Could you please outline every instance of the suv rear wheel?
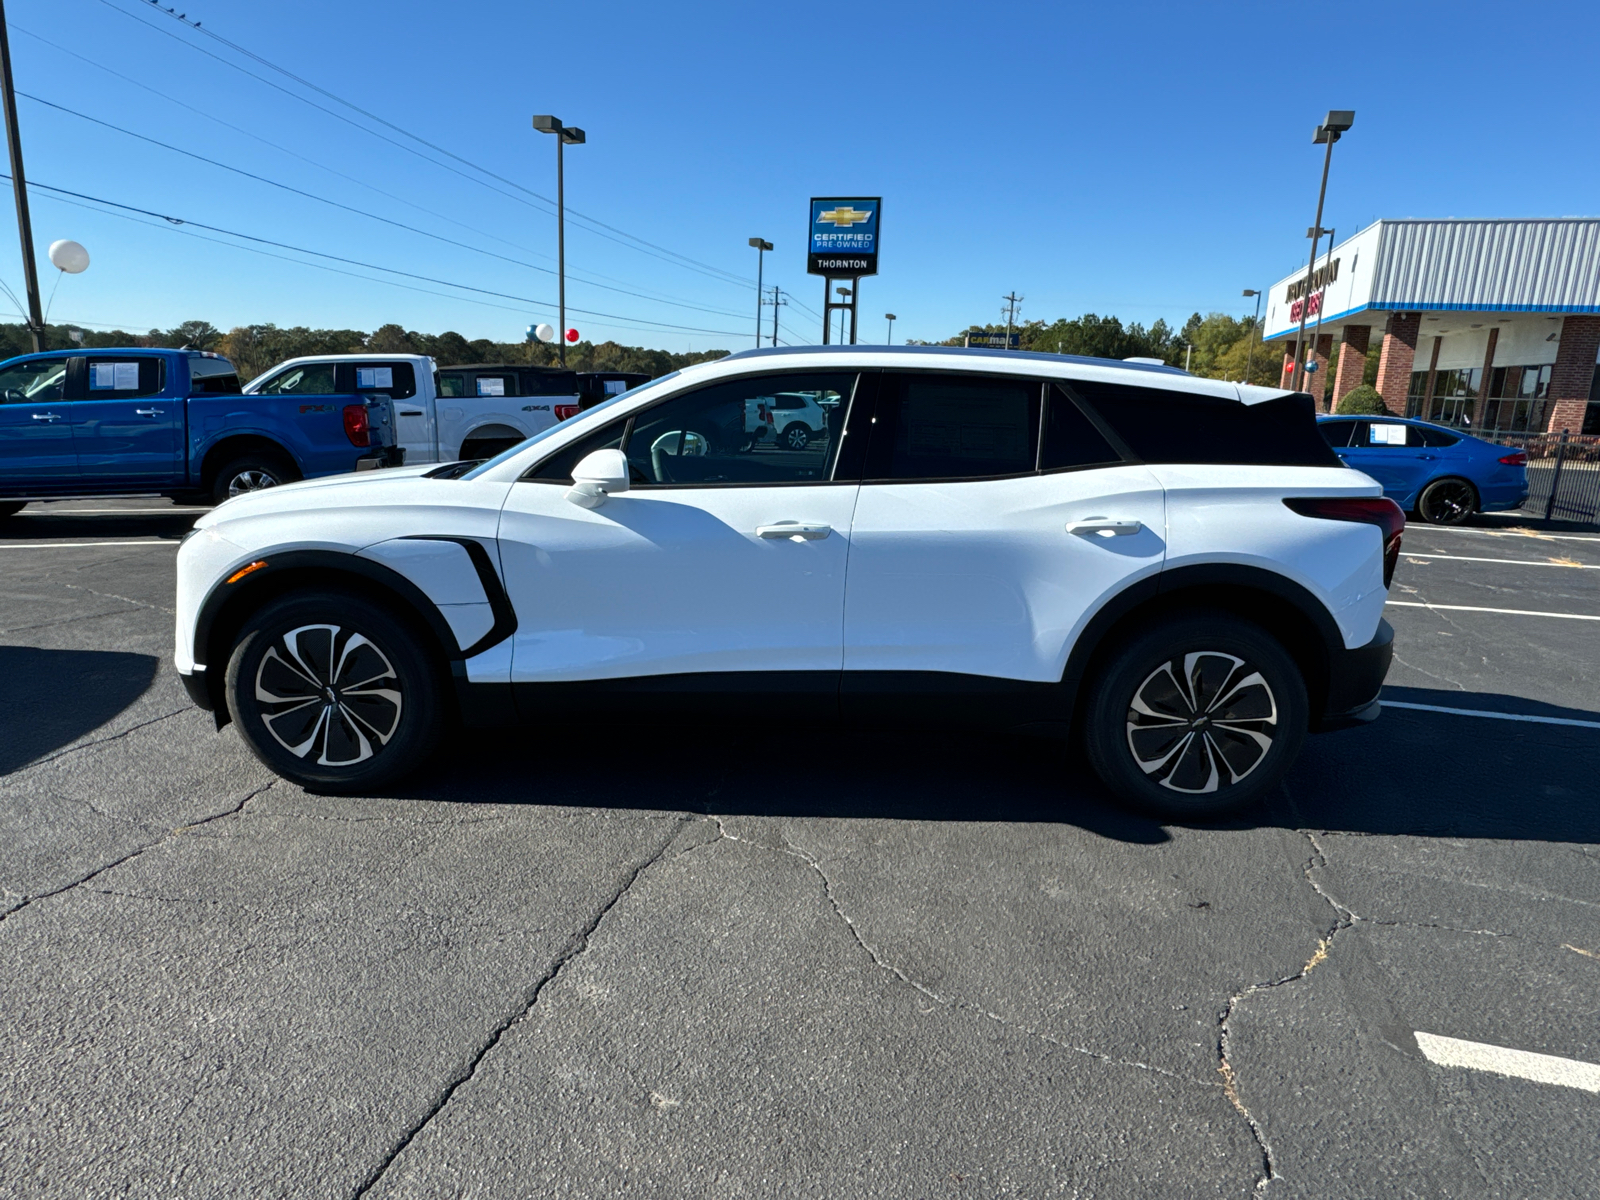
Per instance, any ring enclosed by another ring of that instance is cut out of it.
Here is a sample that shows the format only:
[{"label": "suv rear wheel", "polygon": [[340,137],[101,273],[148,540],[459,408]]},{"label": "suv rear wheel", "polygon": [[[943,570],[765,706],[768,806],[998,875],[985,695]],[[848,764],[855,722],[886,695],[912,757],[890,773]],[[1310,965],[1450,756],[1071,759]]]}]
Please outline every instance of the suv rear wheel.
[{"label": "suv rear wheel", "polygon": [[1213,817],[1247,807],[1275,787],[1297,755],[1306,732],[1308,708],[1304,681],[1292,658],[1273,637],[1257,626],[1223,613],[1174,617],[1139,634],[1114,655],[1090,688],[1084,730],[1089,760],[1109,790],[1134,806],[1168,818]]},{"label": "suv rear wheel", "polygon": [[275,773],[312,791],[347,793],[372,789],[418,766],[434,748],[440,719],[439,678],[422,647],[422,636],[365,597],[335,589],[295,591],[263,607],[243,625],[228,661],[225,687],[229,712],[253,753]]}]

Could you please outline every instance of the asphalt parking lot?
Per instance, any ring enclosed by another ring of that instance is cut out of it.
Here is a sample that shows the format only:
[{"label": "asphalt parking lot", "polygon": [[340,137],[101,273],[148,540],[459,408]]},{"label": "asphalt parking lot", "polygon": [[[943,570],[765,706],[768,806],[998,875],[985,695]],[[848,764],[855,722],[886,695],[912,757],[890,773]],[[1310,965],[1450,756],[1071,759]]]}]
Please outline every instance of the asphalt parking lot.
[{"label": "asphalt parking lot", "polygon": [[1220,827],[1165,826],[1115,809],[1080,765],[1045,744],[971,736],[818,732],[806,750],[735,730],[551,729],[453,744],[403,795],[356,799],[313,797],[275,779],[188,701],[170,667],[174,544],[194,516],[153,501],[87,501],[35,506],[0,527],[0,1187],[6,1196],[1365,1197],[1579,1197],[1600,1191],[1600,534],[1516,532],[1506,520],[1459,531],[1409,527],[1389,614],[1398,636],[1385,713],[1375,726],[1317,737],[1268,807]]}]

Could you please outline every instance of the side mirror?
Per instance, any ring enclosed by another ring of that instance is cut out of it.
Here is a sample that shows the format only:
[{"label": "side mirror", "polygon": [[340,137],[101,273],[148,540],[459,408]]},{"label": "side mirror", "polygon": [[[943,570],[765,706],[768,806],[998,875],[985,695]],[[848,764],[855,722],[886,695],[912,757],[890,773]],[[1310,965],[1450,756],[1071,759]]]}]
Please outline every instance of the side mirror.
[{"label": "side mirror", "polygon": [[574,485],[565,494],[565,498],[581,507],[592,509],[600,507],[608,495],[628,491],[630,484],[629,462],[620,450],[605,449],[593,452],[580,461],[574,469]]}]

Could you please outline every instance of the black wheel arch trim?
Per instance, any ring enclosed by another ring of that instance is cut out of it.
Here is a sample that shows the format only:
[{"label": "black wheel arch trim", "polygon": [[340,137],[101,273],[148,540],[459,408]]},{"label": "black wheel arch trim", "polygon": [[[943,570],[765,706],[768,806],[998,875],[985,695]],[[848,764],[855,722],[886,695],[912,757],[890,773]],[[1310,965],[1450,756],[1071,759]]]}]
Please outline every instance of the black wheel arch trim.
[{"label": "black wheel arch trim", "polygon": [[194,648],[200,678],[204,679],[219,722],[226,709],[220,696],[221,672],[205,671],[210,659],[210,645],[219,618],[230,605],[243,597],[260,594],[264,586],[289,574],[317,574],[326,577],[353,576],[382,587],[399,596],[433,634],[458,684],[465,681],[464,661],[509,638],[517,627],[516,615],[485,546],[474,538],[411,534],[402,540],[448,541],[463,546],[488,597],[493,623],[488,633],[463,650],[438,605],[412,581],[389,566],[351,552],[324,550],[297,550],[265,555],[266,565],[232,585],[218,580],[201,604],[195,621]]}]

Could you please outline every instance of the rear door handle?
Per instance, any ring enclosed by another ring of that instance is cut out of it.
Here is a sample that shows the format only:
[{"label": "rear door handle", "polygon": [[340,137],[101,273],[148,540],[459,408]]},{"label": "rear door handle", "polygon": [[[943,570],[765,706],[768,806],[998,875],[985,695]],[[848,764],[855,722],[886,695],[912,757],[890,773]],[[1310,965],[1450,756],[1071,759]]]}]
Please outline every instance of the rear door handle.
[{"label": "rear door handle", "polygon": [[787,521],[769,525],[757,526],[756,535],[764,539],[817,540],[828,537],[832,532],[831,526],[824,523],[807,523],[791,521]]},{"label": "rear door handle", "polygon": [[1124,520],[1112,519],[1101,517],[1092,517],[1081,521],[1070,523],[1066,526],[1066,531],[1070,534],[1081,536],[1094,536],[1103,537],[1126,536],[1136,534],[1145,527],[1138,519]]},{"label": "rear door handle", "polygon": [[152,409],[136,409],[135,414],[144,417],[151,417],[163,414],[164,410],[150,408]]},{"label": "rear door handle", "polygon": [[36,421],[55,422],[61,419],[60,415],[53,413],[32,413],[32,419]]}]

